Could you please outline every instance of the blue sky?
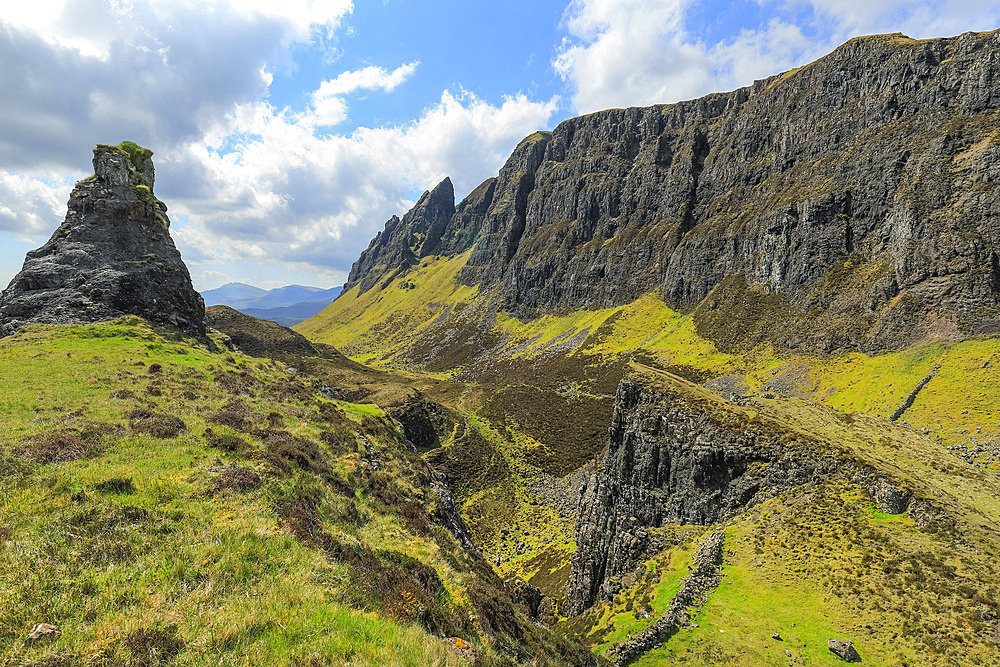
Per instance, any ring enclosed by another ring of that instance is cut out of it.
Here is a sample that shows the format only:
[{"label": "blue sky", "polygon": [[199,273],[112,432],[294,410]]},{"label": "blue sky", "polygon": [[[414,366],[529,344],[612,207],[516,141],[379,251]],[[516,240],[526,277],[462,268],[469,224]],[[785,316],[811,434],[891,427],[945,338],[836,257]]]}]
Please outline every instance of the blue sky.
[{"label": "blue sky", "polygon": [[402,214],[423,191],[450,175],[460,198],[497,171],[520,138],[573,116],[606,108],[672,102],[739,86],[817,59],[854,35],[899,31],[919,39],[1000,28],[1000,0],[511,0],[507,2],[298,0],[35,0],[0,11],[0,229],[0,286],[19,270],[25,251],[44,243],[61,221],[73,182],[89,174],[92,145],[133,140],[156,151],[156,193],[170,208],[173,236],[200,290],[239,280],[266,288],[294,282],[325,287],[341,283],[358,254],[392,214]]}]

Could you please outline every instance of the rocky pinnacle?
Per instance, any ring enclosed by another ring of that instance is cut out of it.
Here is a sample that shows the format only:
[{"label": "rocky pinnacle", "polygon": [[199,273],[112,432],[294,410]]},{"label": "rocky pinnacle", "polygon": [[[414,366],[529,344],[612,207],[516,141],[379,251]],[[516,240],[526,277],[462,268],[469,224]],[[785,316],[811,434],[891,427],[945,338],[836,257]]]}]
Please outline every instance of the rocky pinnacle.
[{"label": "rocky pinnacle", "polygon": [[70,196],[66,218],[46,244],[27,253],[23,268],[0,295],[0,335],[9,335],[26,323],[83,324],[114,319],[126,315],[137,315],[155,323],[175,327],[190,335],[204,336],[204,300],[193,287],[189,273],[170,236],[166,205],[153,195],[154,171],[151,152],[128,141],[117,146],[99,145],[94,149],[94,174],[78,182]]}]

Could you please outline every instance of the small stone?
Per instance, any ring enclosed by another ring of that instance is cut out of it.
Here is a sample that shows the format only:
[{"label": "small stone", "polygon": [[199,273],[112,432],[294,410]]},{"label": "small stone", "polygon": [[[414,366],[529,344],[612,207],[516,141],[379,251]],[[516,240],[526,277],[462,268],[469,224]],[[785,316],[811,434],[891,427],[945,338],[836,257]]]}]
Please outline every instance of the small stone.
[{"label": "small stone", "polygon": [[27,645],[44,641],[51,641],[56,639],[61,635],[61,631],[57,626],[47,623],[38,623],[33,626],[31,631],[25,641],[26,646]]},{"label": "small stone", "polygon": [[846,662],[854,662],[861,663],[862,659],[855,649],[851,640],[837,639],[832,638],[828,640],[828,647],[830,651]]}]

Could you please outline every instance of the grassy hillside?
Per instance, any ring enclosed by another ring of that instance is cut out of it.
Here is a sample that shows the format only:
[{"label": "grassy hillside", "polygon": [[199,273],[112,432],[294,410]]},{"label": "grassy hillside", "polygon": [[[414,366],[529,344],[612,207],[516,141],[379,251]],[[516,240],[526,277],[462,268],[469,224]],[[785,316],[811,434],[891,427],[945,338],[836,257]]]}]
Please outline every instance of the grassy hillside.
[{"label": "grassy hillside", "polygon": [[[730,403],[678,377],[641,367],[629,377],[654,390],[668,390],[716,418],[737,423],[756,422],[788,447],[808,447],[839,460],[836,473],[793,489],[728,521],[721,583],[698,612],[695,623],[637,662],[641,665],[680,664],[838,664],[825,642],[832,637],[852,639],[866,663],[893,665],[964,665],[993,664],[1000,633],[1000,547],[995,526],[1000,525],[1000,475],[941,452],[939,443],[908,428],[862,414],[850,415],[802,399],[759,399],[744,405]],[[600,604],[569,624],[600,652],[647,627],[663,613],[692,559],[693,543],[708,527],[671,525],[653,530],[668,547],[647,561],[612,602]],[[858,484],[868,469],[880,472],[926,504],[911,506],[911,514],[892,515],[880,510]]]},{"label": "grassy hillside", "polygon": [[[30,326],[0,342],[0,652],[0,664],[252,664],[459,665],[477,655],[484,664],[577,664],[574,646],[533,625],[512,593],[477,556],[463,549],[444,525],[447,509],[432,470],[404,446],[399,428],[374,405],[332,400],[315,390],[314,381],[273,362],[202,344],[132,317],[111,323],[85,326]],[[56,639],[25,641],[35,623],[55,624],[62,632]]]},{"label": "grassy hillside", "polygon": [[[943,509],[956,523],[921,528],[910,517],[882,515],[851,480],[830,481],[777,498],[729,524],[722,585],[699,614],[697,626],[682,632],[639,664],[832,664],[825,635],[854,638],[870,664],[988,664],[997,639],[996,525],[1000,525],[1000,451],[995,444],[1000,426],[1000,391],[993,379],[1000,356],[1000,341],[986,337],[928,339],[896,352],[868,355],[846,350],[824,353],[775,349],[770,343],[743,350],[731,340],[713,343],[705,304],[689,314],[674,311],[653,293],[623,307],[549,314],[526,322],[502,314],[490,294],[480,294],[456,282],[464,257],[430,260],[386,286],[344,295],[321,314],[297,328],[318,342],[336,342],[352,358],[396,369],[439,383],[436,398],[466,418],[429,458],[448,472],[477,542],[497,571],[521,575],[555,598],[565,595],[575,518],[566,501],[585,476],[563,476],[597,457],[605,444],[614,387],[632,360],[671,372],[718,403],[734,393],[752,397],[747,419],[770,420],[791,438],[812,438],[836,449],[848,464],[874,465]],[[580,619],[561,621],[600,652],[651,623],[670,602],[705,526],[663,528],[669,548],[647,563],[648,576],[637,576],[633,588]],[[887,419],[928,375],[929,380],[894,425]],[[770,639],[777,630],[786,641]]]},{"label": "grassy hillside", "polygon": [[[361,295],[352,290],[315,317],[294,328],[315,342],[333,343],[354,359],[385,365],[431,368],[437,371],[466,371],[457,378],[495,384],[505,378],[537,385],[560,379],[567,389],[598,395],[609,393],[596,368],[621,368],[633,357],[700,382],[716,379],[716,388],[731,387],[743,393],[771,393],[803,396],[848,412],[859,412],[888,417],[934,366],[941,367],[904,416],[905,423],[932,432],[946,444],[971,446],[993,441],[1000,430],[1000,414],[996,409],[1000,393],[991,379],[1000,361],[1000,340],[976,336],[959,341],[930,338],[900,351],[871,356],[846,350],[828,354],[779,350],[767,344],[748,350],[723,352],[709,339],[699,335],[699,313],[682,314],[669,308],[654,292],[622,307],[546,315],[524,322],[497,311],[489,296],[459,284],[456,277],[467,257],[463,256],[430,260],[382,288],[378,286]],[[553,364],[553,357],[564,358],[559,369],[536,370]],[[527,375],[510,371],[530,368]]]}]

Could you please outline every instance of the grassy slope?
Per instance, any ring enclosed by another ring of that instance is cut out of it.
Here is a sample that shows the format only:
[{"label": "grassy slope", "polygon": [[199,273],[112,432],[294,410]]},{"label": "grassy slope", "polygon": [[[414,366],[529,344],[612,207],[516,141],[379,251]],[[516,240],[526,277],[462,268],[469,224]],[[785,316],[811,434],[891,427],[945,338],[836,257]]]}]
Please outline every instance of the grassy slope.
[{"label": "grassy slope", "polygon": [[[834,483],[800,490],[759,506],[736,521],[728,530],[722,583],[696,618],[696,627],[681,632],[664,647],[645,656],[638,665],[680,664],[711,665],[778,664],[836,665],[842,663],[826,650],[827,638],[851,638],[868,665],[967,665],[992,664],[995,657],[995,621],[987,622],[981,613],[998,602],[996,548],[989,552],[978,552],[979,544],[948,533],[930,533],[917,528],[909,517],[883,515],[849,485]],[[776,631],[782,640],[771,639]]]},{"label": "grassy slope", "polygon": [[[437,635],[463,635],[490,662],[499,627],[482,601],[501,598],[445,529],[427,522],[436,502],[424,464],[401,448],[399,434],[374,406],[327,401],[277,363],[209,349],[131,318],[115,323],[82,327],[33,326],[0,342],[0,630],[0,664],[25,664],[47,659],[53,664],[173,661],[177,664],[287,664],[317,660],[325,664],[396,665],[460,664],[460,660]],[[24,646],[21,641],[38,621],[59,624],[63,635],[51,644]],[[553,641],[530,629],[524,652],[546,651]]]},{"label": "grassy slope", "polygon": [[[292,328],[313,341],[331,344],[358,361],[388,361],[405,349],[407,344],[450,307],[473,301],[478,296],[478,289],[461,285],[456,280],[459,271],[468,258],[467,254],[435,261],[427,259],[403,278],[399,278],[383,290],[377,286],[362,294],[358,293],[360,288],[356,287],[343,298],[339,298],[319,314]],[[411,284],[416,286],[408,290],[402,286]]]},{"label": "grassy slope", "polygon": [[[435,319],[447,319],[447,306],[481,302],[477,310],[492,321],[498,343],[493,356],[535,359],[556,350],[590,365],[607,364],[638,353],[655,365],[670,368],[699,380],[728,375],[741,380],[750,391],[764,391],[778,379],[794,385],[797,393],[847,412],[864,412],[884,417],[891,413],[936,363],[942,367],[903,418],[916,429],[927,428],[948,444],[986,442],[1000,434],[1000,392],[991,378],[1000,359],[1000,341],[993,339],[971,339],[956,343],[928,341],[897,352],[874,356],[845,352],[825,357],[776,351],[769,344],[741,354],[722,353],[709,341],[697,335],[692,317],[673,311],[653,293],[622,307],[544,316],[526,323],[505,315],[488,315],[476,289],[459,285],[456,278],[466,255],[436,261],[426,260],[422,266],[381,290],[377,287],[360,296],[353,291],[341,297],[320,314],[294,328],[313,340],[338,345],[354,358],[372,362],[405,361],[407,351]],[[410,280],[418,288],[406,291],[397,286]]]},{"label": "grassy slope", "polygon": [[[847,457],[873,461],[921,495],[933,498],[959,519],[964,532],[976,535],[958,546],[952,537],[930,537],[909,520],[878,517],[853,488],[811,490],[827,500],[798,515],[779,503],[771,510],[783,519],[777,524],[755,512],[731,527],[725,584],[703,613],[701,627],[673,639],[668,651],[648,656],[642,664],[689,660],[694,664],[739,663],[739,649],[752,635],[754,664],[770,664],[788,648],[797,662],[827,662],[824,633],[840,633],[856,638],[874,664],[900,664],[917,659],[946,664],[964,655],[972,665],[984,655],[983,638],[994,632],[978,613],[997,603],[997,591],[982,584],[996,578],[991,563],[976,557],[975,550],[996,555],[996,538],[987,527],[1000,523],[997,482],[998,462],[980,453],[974,468],[945,449],[945,445],[989,446],[1000,429],[1000,391],[992,380],[1000,349],[998,340],[927,341],[894,353],[871,356],[846,351],[824,357],[777,351],[767,345],[739,354],[723,353],[697,333],[693,318],[671,310],[653,293],[631,304],[617,308],[548,315],[526,323],[500,314],[492,321],[497,348],[484,360],[465,359],[458,379],[472,382],[459,409],[476,417],[472,422],[487,430],[508,464],[515,503],[504,506],[505,513],[482,501],[490,490],[472,488],[463,498],[476,535],[490,557],[504,556],[502,567],[529,577],[537,572],[523,567],[544,563],[546,573],[558,572],[572,545],[569,534],[556,550],[535,536],[523,464],[546,440],[517,419],[483,419],[491,397],[511,395],[512,388],[526,382],[551,394],[601,395],[589,369],[622,366],[631,356],[699,382],[721,377],[750,394],[789,393],[800,398],[758,401],[754,417],[780,421],[791,433],[835,444]],[[600,651],[648,622],[636,617],[636,609],[656,609],[674,580],[664,574],[661,581],[644,580],[610,607],[597,610],[583,633]],[[350,321],[343,319],[324,330],[356,344],[348,351],[363,359],[406,362],[407,350],[421,337],[367,320],[368,338],[354,339]],[[749,618],[780,615],[781,601],[788,599],[809,629],[786,630],[793,639],[774,650],[769,631]],[[459,265],[432,262],[420,270],[438,276],[435,300],[461,289],[454,281]],[[896,426],[884,419],[936,364],[941,368]],[[769,570],[756,555],[755,534],[781,527],[783,548],[768,554]],[[692,548],[689,542],[659,556],[651,571],[664,573]],[[913,591],[914,571],[927,578],[935,569],[950,573],[931,592]],[[377,321],[393,322],[412,293],[390,285],[386,290],[400,290],[400,302],[374,315]],[[891,561],[890,574],[860,569],[855,562],[865,557]],[[357,295],[347,295],[330,307],[343,313],[359,306]],[[845,581],[856,581],[864,592],[864,602],[844,603],[851,593]],[[828,553],[829,563],[798,566],[806,553]],[[500,526],[517,526],[506,542],[494,538]],[[841,535],[817,530],[828,522],[850,537],[846,546]],[[894,604],[891,613],[872,605],[877,596]],[[526,541],[528,550],[512,557],[511,544]],[[362,297],[365,304],[381,303],[376,289]],[[968,587],[981,588],[984,598],[973,600]],[[475,459],[476,452],[462,449],[460,459]],[[812,534],[800,534],[802,522],[815,527]],[[546,404],[532,400],[533,410],[548,411]],[[550,376],[564,372],[560,386]],[[948,607],[937,616],[938,599]],[[949,566],[966,574],[956,579]],[[310,326],[319,330],[322,314]]]},{"label": "grassy slope", "polygon": [[[851,480],[853,475],[800,487],[750,510],[729,523],[723,563],[724,580],[696,619],[696,624],[638,662],[642,665],[675,664],[774,664],[789,658],[793,664],[839,664],[826,649],[826,640],[835,636],[854,640],[866,662],[873,664],[992,664],[999,630],[996,614],[1000,604],[1000,547],[995,526],[1000,525],[1000,481],[996,474],[941,456],[939,444],[908,429],[863,415],[847,419],[838,411],[798,399],[760,400],[743,407],[721,401],[692,383],[654,371],[643,370],[635,377],[654,387],[665,385],[693,397],[708,412],[738,421],[757,420],[790,446],[810,442],[839,453],[847,465],[866,464],[880,470],[948,514],[949,518],[920,529],[908,515],[884,515]],[[601,651],[628,633],[635,634],[662,614],[664,593],[676,588],[678,566],[690,561],[692,546],[680,530],[697,537],[698,527],[668,527],[660,530],[678,544],[648,561],[646,575],[608,604],[600,604],[570,625]],[[783,638],[780,642],[770,638],[775,631]]]}]

